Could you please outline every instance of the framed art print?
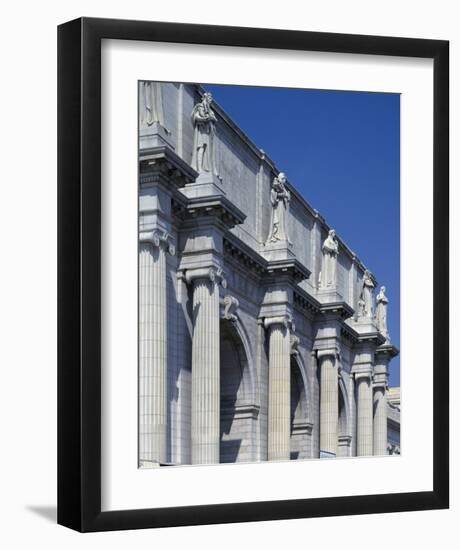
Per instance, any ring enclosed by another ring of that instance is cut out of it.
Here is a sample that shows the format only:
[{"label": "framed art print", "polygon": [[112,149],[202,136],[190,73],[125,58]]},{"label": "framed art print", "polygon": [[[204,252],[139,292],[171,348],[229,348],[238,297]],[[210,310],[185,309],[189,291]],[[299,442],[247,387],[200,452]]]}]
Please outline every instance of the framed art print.
[{"label": "framed art print", "polygon": [[59,165],[58,522],[79,531],[92,531],[448,508],[448,43],[444,41],[82,18],[58,27]]}]

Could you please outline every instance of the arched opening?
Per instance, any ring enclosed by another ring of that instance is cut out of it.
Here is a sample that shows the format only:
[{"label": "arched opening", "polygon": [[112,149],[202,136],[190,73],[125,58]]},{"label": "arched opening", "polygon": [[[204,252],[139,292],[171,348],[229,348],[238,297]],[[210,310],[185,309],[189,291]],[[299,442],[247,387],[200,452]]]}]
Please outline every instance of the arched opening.
[{"label": "arched opening", "polygon": [[220,365],[220,463],[226,463],[241,462],[254,460],[255,445],[254,436],[255,421],[259,410],[254,403],[254,393],[247,353],[236,328],[232,322],[224,320],[221,323]]},{"label": "arched opening", "polygon": [[308,415],[307,394],[305,383],[302,375],[301,368],[294,356],[291,356],[290,374],[291,382],[290,399],[291,407],[290,456],[291,460],[310,458],[311,444],[311,432],[312,426],[309,421]]},{"label": "arched opening", "polygon": [[345,386],[342,379],[339,380],[338,401],[339,399],[338,408],[339,413],[338,422],[338,433],[337,456],[350,456],[351,450],[351,435],[349,432],[349,424],[348,420],[349,415],[348,404]]}]

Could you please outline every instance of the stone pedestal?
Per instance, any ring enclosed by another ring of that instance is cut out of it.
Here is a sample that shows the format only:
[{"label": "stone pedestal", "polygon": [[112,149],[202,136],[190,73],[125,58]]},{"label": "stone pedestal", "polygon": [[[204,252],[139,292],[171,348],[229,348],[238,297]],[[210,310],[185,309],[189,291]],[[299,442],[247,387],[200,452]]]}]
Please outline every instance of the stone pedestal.
[{"label": "stone pedestal", "polygon": [[140,235],[139,256],[139,424],[139,462],[143,465],[154,465],[167,461],[166,429],[167,421],[167,352],[166,255],[166,251],[174,255],[174,248],[169,242],[169,234],[154,230]]},{"label": "stone pedestal", "polygon": [[324,457],[337,455],[338,434],[338,378],[336,350],[320,350],[318,353],[318,363],[320,371],[320,456]]},{"label": "stone pedestal", "polygon": [[290,460],[290,455],[290,367],[290,356],[291,346],[290,341],[289,318],[284,316],[265,319],[265,327],[269,332],[269,392],[268,415],[268,460]]},{"label": "stone pedestal", "polygon": [[373,454],[373,415],[372,374],[370,368],[367,372],[361,372],[355,375],[357,391],[357,456],[369,456]]},{"label": "stone pedestal", "polygon": [[216,269],[211,267],[186,271],[186,282],[193,284],[193,319],[194,323],[192,345],[192,391],[191,426],[192,464],[208,464],[219,463],[220,439],[220,345],[219,276]]}]

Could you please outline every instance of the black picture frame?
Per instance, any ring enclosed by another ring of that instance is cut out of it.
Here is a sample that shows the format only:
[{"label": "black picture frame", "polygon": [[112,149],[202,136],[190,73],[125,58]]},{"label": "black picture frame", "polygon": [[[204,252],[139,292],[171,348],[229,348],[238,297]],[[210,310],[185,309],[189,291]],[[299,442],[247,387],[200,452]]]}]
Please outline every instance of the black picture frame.
[{"label": "black picture frame", "polygon": [[[277,30],[105,19],[81,18],[58,26],[58,524],[83,532],[285,519],[449,508],[449,207],[449,41]],[[433,396],[433,491],[359,496],[240,503],[101,512],[101,176],[101,39],[113,39],[268,48],[279,49],[429,58],[434,61],[434,164],[433,177],[434,215],[434,305]]]}]

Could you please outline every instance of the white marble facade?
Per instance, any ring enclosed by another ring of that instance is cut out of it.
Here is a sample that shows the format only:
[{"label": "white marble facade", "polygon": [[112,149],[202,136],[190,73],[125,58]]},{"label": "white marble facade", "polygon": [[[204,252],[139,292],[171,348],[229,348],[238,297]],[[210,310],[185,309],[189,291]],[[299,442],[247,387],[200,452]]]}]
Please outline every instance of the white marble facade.
[{"label": "white marble facade", "polygon": [[399,392],[388,388],[388,365],[398,351],[390,340],[387,319],[388,300],[384,286],[375,298],[376,278],[276,166],[267,154],[254,144],[198,84],[139,83],[139,466],[169,465],[400,454],[399,426],[400,408]]}]

